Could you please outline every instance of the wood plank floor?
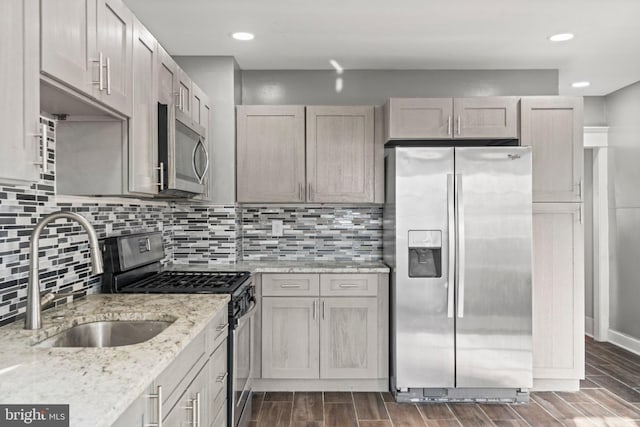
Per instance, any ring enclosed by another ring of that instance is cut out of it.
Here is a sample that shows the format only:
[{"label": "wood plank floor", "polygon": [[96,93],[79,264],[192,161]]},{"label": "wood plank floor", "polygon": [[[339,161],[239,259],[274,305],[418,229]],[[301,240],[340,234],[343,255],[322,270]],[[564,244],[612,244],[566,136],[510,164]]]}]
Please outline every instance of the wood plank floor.
[{"label": "wood plank floor", "polygon": [[397,404],[389,393],[333,392],[254,393],[251,427],[433,427],[468,426],[472,427],[493,426],[497,427],[518,426],[636,427],[640,427],[640,356],[634,354],[608,343],[598,343],[586,337],[586,379],[581,382],[581,391],[574,393],[537,392],[531,394],[531,402],[525,405],[445,404]]}]

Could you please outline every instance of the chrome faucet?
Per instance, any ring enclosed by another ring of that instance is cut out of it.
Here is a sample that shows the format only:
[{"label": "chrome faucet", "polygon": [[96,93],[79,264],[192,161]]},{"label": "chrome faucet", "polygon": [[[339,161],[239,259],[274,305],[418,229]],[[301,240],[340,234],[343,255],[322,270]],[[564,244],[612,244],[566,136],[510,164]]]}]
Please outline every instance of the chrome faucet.
[{"label": "chrome faucet", "polygon": [[53,301],[52,294],[45,295],[41,301],[40,295],[39,272],[39,242],[40,236],[44,228],[50,223],[58,219],[64,218],[77,221],[86,231],[89,238],[90,254],[92,262],[92,274],[101,274],[103,271],[103,263],[96,232],[92,225],[83,216],[72,212],[58,211],[45,216],[40,220],[31,234],[29,250],[30,250],[30,257],[29,280],[27,290],[27,302],[25,322],[25,329],[29,329],[33,330],[42,328],[41,315],[41,307],[43,301],[45,303]]}]

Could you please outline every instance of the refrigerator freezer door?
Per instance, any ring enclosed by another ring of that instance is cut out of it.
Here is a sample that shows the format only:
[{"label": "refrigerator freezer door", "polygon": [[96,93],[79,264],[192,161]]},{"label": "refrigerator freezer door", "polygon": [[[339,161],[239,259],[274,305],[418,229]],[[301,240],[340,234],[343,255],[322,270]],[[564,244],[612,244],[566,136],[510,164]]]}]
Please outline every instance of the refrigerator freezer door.
[{"label": "refrigerator freezer door", "polygon": [[456,387],[513,388],[532,388],[532,310],[531,245],[532,233],[531,174],[531,150],[523,147],[485,148],[455,148],[457,207],[457,249],[456,354]]},{"label": "refrigerator freezer door", "polygon": [[[398,388],[453,387],[455,375],[453,296],[453,279],[450,275],[450,243],[455,236],[449,235],[449,222],[453,223],[453,190],[454,152],[452,148],[397,147],[391,158],[395,165],[394,184],[395,202],[395,271],[392,277],[392,295],[394,306],[392,322],[394,330],[395,345],[393,351],[395,383]],[[415,278],[411,277],[409,269],[411,263]],[[451,297],[451,309],[448,301]]]}]

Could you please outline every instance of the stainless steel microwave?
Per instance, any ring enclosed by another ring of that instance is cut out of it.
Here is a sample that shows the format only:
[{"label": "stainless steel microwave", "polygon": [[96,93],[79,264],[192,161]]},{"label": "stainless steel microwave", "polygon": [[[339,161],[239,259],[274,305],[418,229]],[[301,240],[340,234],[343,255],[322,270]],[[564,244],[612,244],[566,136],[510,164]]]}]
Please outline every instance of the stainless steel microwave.
[{"label": "stainless steel microwave", "polygon": [[194,122],[191,117],[171,105],[158,103],[158,168],[160,177],[159,190],[160,195],[171,197],[192,197],[205,191],[207,174],[210,160],[205,137],[205,128]]}]

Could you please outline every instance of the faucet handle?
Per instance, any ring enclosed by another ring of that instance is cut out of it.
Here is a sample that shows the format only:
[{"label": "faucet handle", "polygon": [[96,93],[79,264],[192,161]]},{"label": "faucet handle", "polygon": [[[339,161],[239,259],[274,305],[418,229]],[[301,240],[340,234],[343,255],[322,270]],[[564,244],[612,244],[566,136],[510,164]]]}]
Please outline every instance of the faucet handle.
[{"label": "faucet handle", "polygon": [[49,304],[53,302],[55,298],[55,296],[53,292],[49,291],[42,293],[40,297],[40,302],[41,306],[44,306]]}]

